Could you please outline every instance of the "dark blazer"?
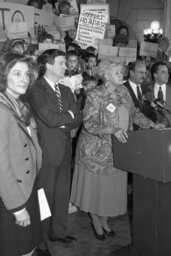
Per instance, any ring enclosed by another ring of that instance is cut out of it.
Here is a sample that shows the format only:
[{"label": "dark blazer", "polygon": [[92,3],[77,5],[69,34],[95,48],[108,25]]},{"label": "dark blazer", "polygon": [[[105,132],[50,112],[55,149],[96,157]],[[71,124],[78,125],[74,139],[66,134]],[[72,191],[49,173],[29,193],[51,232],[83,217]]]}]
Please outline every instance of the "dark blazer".
[{"label": "dark blazer", "polygon": [[[43,153],[47,154],[51,162],[56,165],[59,165],[63,157],[64,149],[67,141],[70,141],[70,131],[77,127],[81,124],[82,118],[81,114],[77,107],[75,102],[74,97],[71,91],[68,87],[59,84],[59,88],[61,93],[61,97],[63,104],[63,108],[64,112],[60,113],[60,107],[57,96],[53,90],[44,78],[39,79],[41,80],[36,81],[28,95],[28,99],[36,118],[39,138],[40,144],[43,150]],[[71,110],[74,114],[74,120],[72,117],[68,110]],[[61,128],[61,126],[65,126],[65,128]]]},{"label": "dark blazer", "polygon": [[[161,123],[162,122],[166,124],[166,126],[171,126],[171,113],[170,115],[171,111],[171,85],[169,84],[167,84],[166,87],[166,95],[165,106],[168,110],[169,111],[165,111],[161,112],[163,113],[163,118],[161,118],[161,115],[158,115],[158,119]],[[145,95],[145,98],[150,102],[154,100],[155,99],[154,92],[154,84],[152,84],[149,88]]]}]

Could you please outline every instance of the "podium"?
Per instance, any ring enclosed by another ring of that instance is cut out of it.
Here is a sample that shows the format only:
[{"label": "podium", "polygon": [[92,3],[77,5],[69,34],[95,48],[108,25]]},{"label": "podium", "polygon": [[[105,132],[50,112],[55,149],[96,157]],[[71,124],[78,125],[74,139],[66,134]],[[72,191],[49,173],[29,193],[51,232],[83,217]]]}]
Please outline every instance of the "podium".
[{"label": "podium", "polygon": [[171,256],[171,129],[157,130],[148,129],[150,130],[142,130],[130,132],[128,135],[128,140],[126,144],[120,143],[113,135],[112,138],[114,161],[114,166],[120,169],[133,173],[133,255],[138,256]]}]

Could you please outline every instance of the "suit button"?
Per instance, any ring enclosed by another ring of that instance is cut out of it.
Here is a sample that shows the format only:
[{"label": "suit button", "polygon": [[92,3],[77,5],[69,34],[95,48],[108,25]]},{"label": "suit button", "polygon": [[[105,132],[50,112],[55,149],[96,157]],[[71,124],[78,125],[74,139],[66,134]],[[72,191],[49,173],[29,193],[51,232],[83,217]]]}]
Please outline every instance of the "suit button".
[{"label": "suit button", "polygon": [[27,143],[23,145],[25,146],[23,147],[27,147]]},{"label": "suit button", "polygon": [[29,159],[29,157],[25,158],[25,161],[28,161]]},{"label": "suit button", "polygon": [[18,179],[17,180],[18,183],[22,183],[22,180]]},{"label": "suit button", "polygon": [[29,170],[25,173],[28,174],[30,173],[30,170]]}]

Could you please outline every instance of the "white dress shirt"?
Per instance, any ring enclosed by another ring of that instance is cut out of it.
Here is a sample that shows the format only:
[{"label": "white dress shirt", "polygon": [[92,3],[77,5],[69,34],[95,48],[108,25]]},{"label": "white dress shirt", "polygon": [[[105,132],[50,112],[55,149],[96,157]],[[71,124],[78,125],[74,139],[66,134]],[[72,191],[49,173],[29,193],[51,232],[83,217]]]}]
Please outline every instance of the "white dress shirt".
[{"label": "white dress shirt", "polygon": [[137,90],[137,86],[139,86],[139,88],[142,95],[142,92],[140,84],[136,85],[138,84],[136,84],[129,79],[129,83],[137,99],[138,99]]},{"label": "white dress shirt", "polygon": [[158,93],[160,85],[163,93],[163,98],[165,102],[166,100],[166,84],[161,85],[157,84],[156,82],[154,85],[154,93],[155,99],[158,98]]}]

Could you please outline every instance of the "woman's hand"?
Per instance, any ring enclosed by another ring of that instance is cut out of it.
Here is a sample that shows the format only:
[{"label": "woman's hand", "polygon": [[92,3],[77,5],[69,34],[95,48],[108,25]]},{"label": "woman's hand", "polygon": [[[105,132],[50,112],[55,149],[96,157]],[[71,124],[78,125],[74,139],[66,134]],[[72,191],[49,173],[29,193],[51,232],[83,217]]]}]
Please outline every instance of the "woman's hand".
[{"label": "woman's hand", "polygon": [[114,128],[114,133],[115,137],[120,141],[118,142],[126,143],[127,141],[128,135],[124,130],[120,128],[116,128],[115,130]]},{"label": "woman's hand", "polygon": [[165,127],[165,125],[161,123],[156,123],[158,124],[152,123],[151,126],[152,128],[157,129],[164,129]]},{"label": "woman's hand", "polygon": [[17,223],[18,225],[26,227],[26,226],[30,225],[31,221],[30,222],[30,217],[26,209],[23,210],[23,212],[22,210],[20,214],[19,212],[16,216],[15,214],[16,221],[16,225]]}]

